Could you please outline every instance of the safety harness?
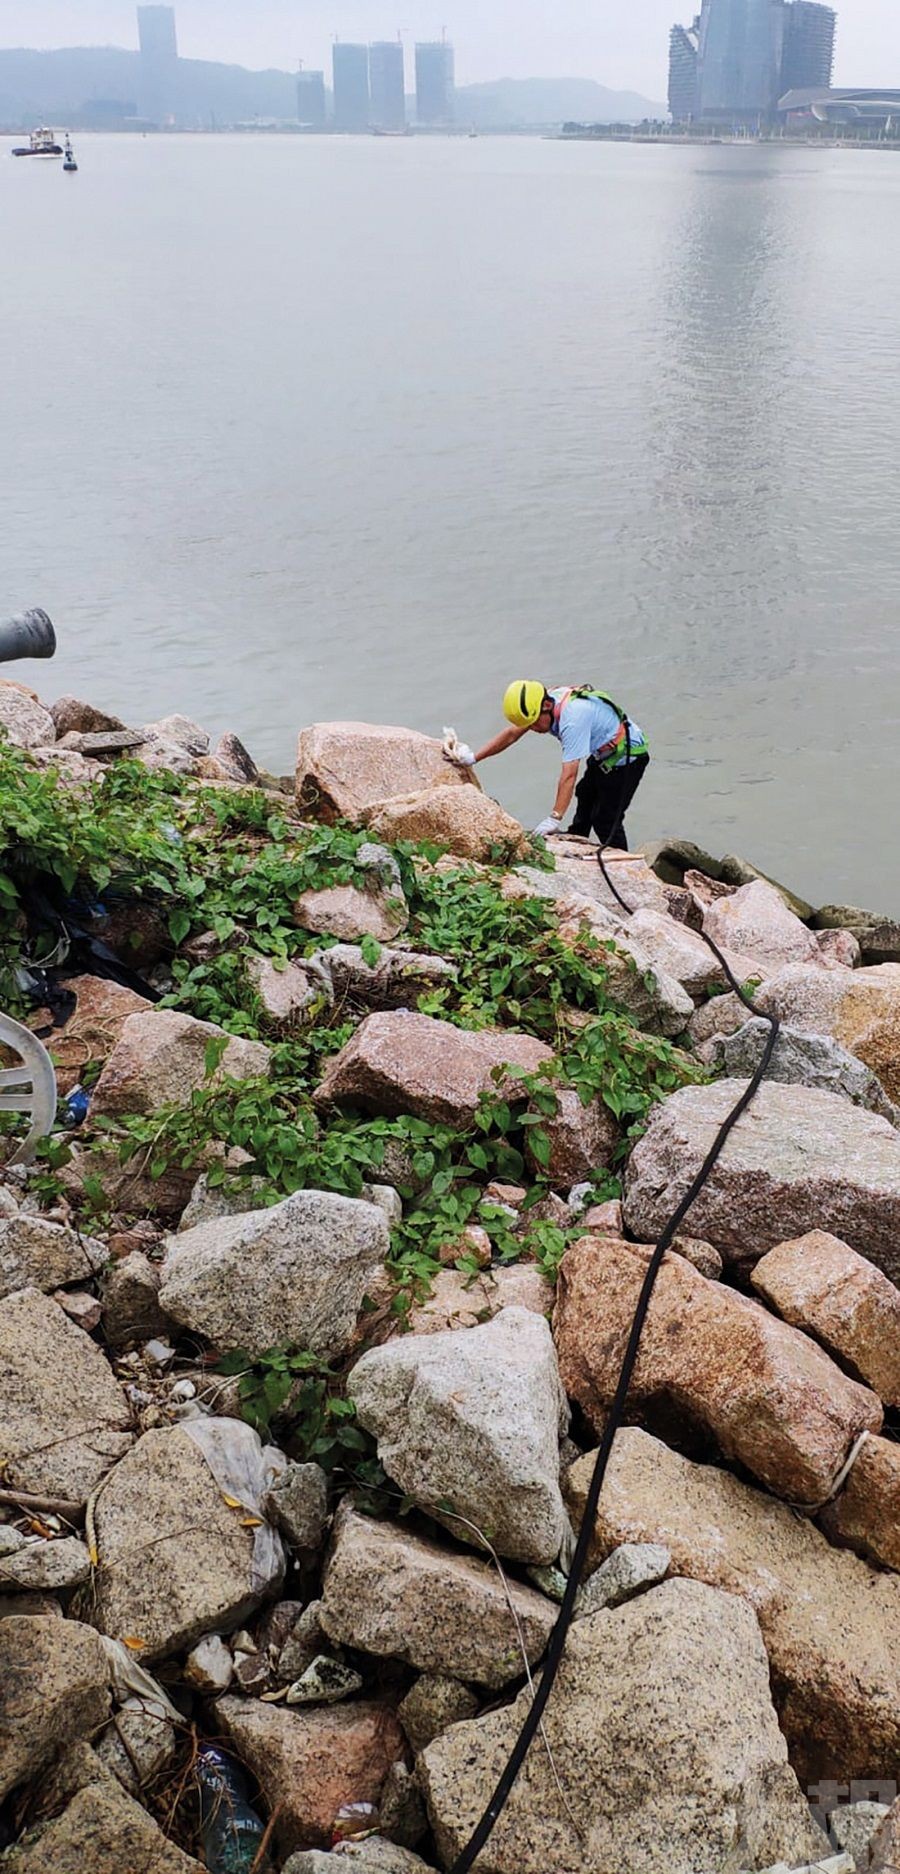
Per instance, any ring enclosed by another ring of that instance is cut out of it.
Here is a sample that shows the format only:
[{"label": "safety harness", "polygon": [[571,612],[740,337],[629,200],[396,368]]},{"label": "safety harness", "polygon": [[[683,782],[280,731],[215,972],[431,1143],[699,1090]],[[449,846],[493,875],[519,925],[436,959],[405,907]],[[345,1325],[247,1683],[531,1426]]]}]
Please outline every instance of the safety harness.
[{"label": "safety harness", "polygon": [[555,704],[553,714],[554,726],[558,726],[562,711],[570,700],[597,700],[603,702],[614,711],[620,722],[614,736],[591,755],[590,761],[598,765],[604,773],[610,772],[617,767],[624,751],[628,761],[649,753],[649,747],[645,739],[639,736],[635,738],[633,727],[623,710],[607,693],[587,684],[564,689]]}]

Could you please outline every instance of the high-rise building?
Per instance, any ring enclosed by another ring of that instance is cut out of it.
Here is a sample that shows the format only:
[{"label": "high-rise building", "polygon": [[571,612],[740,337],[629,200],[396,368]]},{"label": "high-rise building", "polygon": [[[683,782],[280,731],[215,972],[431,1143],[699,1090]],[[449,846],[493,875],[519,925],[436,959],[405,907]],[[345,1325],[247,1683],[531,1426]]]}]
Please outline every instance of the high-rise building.
[{"label": "high-rise building", "polygon": [[786,8],[784,51],[780,87],[781,95],[794,88],[830,88],[833,69],[836,14],[833,9],[814,0],[794,0]]},{"label": "high-rise building", "polygon": [[783,0],[706,0],[701,18],[700,67],[700,115],[705,121],[754,126],[772,117],[779,96],[785,10]]},{"label": "high-rise building", "polygon": [[672,26],[670,37],[668,97],[670,115],[675,123],[691,123],[699,113],[699,17],[690,29],[677,25]]},{"label": "high-rise building", "polygon": [[376,42],[369,47],[370,122],[373,127],[385,131],[402,132],[406,126],[405,77],[403,44],[399,41]]},{"label": "high-rise building", "polygon": [[317,130],[324,130],[326,126],[326,96],[324,71],[301,70],[298,76],[297,86],[298,96],[298,119],[304,127]]},{"label": "high-rise building", "polygon": [[162,124],[172,119],[177,112],[178,58],[175,12],[173,6],[155,5],[138,5],[137,12],[140,52],[140,86],[139,107],[140,115],[153,123]]},{"label": "high-rise building", "polygon": [[674,121],[686,122],[698,117],[707,123],[759,127],[774,120],[779,98],[791,89],[828,88],[832,71],[836,15],[830,7],[815,0],[702,0],[702,12],[690,29],[675,25],[670,33],[669,104]]},{"label": "high-rise building", "polygon": [[426,125],[446,125],[453,122],[455,111],[455,61],[453,47],[443,41],[418,43],[415,48],[416,92],[416,112],[418,124]]},{"label": "high-rise building", "polygon": [[336,42],[333,49],[334,125],[338,131],[360,132],[368,130],[370,118],[369,75],[369,53],[366,45]]}]

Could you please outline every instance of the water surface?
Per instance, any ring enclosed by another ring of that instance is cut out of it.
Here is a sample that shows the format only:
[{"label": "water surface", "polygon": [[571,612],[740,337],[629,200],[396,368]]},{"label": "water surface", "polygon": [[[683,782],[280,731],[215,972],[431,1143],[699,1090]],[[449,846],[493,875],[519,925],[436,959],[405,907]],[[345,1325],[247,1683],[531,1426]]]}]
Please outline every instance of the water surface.
[{"label": "water surface", "polygon": [[[527,139],[80,138],[80,175],[0,157],[0,231],[7,266],[2,318],[0,611],[42,602],[56,619],[62,646],[54,668],[32,666],[43,693],[75,691],[138,723],[177,709],[241,734],[261,763],[288,770],[300,725],[329,716],[402,721],[439,733],[446,722],[476,744],[499,726],[499,695],[515,674],[600,683],[634,711],[656,755],[633,815],[633,833],[686,832],[717,851],[743,850],[811,895],[900,908],[894,838],[900,752],[897,314],[900,303],[900,162],[892,153],[739,147],[597,146]],[[555,749],[531,738],[483,776],[513,810],[536,820],[553,802]]]}]

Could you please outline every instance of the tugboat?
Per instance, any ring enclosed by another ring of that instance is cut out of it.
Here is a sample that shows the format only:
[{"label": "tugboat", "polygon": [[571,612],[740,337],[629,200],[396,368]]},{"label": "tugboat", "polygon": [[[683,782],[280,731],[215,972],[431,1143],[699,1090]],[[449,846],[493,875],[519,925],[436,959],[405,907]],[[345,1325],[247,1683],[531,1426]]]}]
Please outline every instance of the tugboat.
[{"label": "tugboat", "polygon": [[46,127],[40,127],[31,133],[28,146],[15,148],[12,153],[17,157],[40,157],[57,158],[64,155],[63,147],[56,142],[53,130]]},{"label": "tugboat", "polygon": [[74,155],[70,136],[67,132],[65,140],[65,147],[63,167],[64,172],[69,173],[77,173],[78,169],[78,165]]}]

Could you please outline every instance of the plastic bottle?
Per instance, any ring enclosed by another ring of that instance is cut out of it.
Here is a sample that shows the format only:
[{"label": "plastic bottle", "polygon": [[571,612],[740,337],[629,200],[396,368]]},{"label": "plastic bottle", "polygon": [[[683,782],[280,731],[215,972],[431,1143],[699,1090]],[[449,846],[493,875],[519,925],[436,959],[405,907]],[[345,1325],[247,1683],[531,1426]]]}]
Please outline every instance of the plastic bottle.
[{"label": "plastic bottle", "polygon": [[[217,1747],[210,1745],[200,1749],[197,1762],[203,1844],[209,1874],[249,1874],[256,1864],[265,1830],[263,1822],[249,1803],[246,1779],[236,1762]],[[258,1864],[258,1874],[271,1874],[271,1864],[266,1860]]]},{"label": "plastic bottle", "polygon": [[88,1114],[90,1103],[90,1097],[86,1090],[79,1084],[72,1090],[67,1099],[63,1123],[66,1128],[74,1128],[83,1124]]},{"label": "plastic bottle", "polygon": [[333,1848],[343,1841],[360,1840],[377,1833],[378,1811],[373,1805],[361,1802],[345,1804],[339,1809],[333,1825],[332,1840]]}]

